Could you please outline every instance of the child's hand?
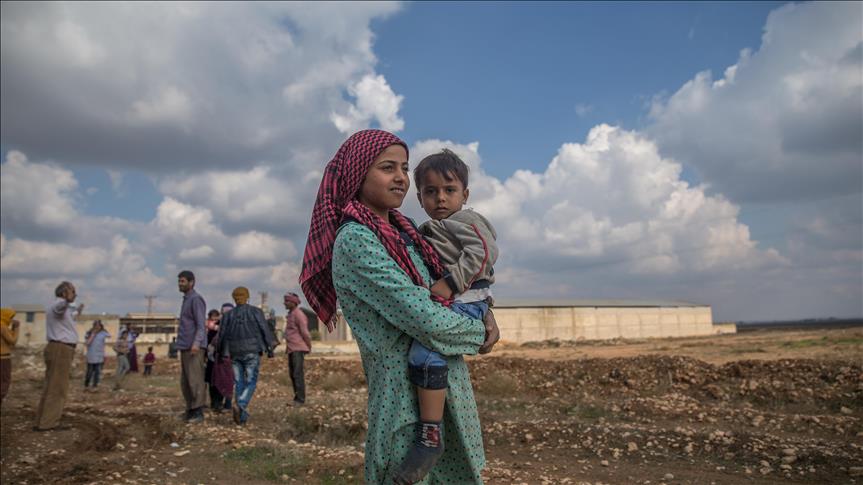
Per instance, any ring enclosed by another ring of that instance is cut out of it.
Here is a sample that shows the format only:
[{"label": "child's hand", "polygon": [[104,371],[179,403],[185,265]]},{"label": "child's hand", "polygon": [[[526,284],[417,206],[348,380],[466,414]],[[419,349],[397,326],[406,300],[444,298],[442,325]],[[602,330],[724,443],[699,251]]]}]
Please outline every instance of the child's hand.
[{"label": "child's hand", "polygon": [[452,291],[448,284],[447,284],[445,280],[441,279],[434,283],[430,290],[434,294],[442,298],[447,299],[452,298]]},{"label": "child's hand", "polygon": [[489,309],[483,321],[486,332],[485,340],[479,350],[480,355],[489,353],[500,338],[500,332],[496,322],[496,320],[491,309]]}]

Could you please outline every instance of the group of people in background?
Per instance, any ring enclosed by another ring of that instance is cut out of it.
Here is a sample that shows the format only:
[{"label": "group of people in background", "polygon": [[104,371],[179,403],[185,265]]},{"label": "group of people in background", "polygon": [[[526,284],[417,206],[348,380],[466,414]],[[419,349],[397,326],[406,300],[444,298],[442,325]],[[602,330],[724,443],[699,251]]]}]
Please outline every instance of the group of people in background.
[{"label": "group of people in background", "polygon": [[[84,382],[85,391],[95,392],[101,379],[101,374],[105,359],[105,348],[107,339],[112,336],[105,328],[101,320],[95,320],[91,329],[86,332],[84,339],[86,350],[87,369]],[[123,390],[123,382],[129,372],[138,372],[136,341],[138,333],[134,331],[131,324],[126,324],[113,344],[112,349],[116,355],[117,364],[113,389],[119,391]],[[153,353],[153,346],[149,348],[144,360],[145,368],[144,375],[151,375],[155,357]]]},{"label": "group of people in background", "polygon": [[[186,410],[183,419],[189,423],[203,422],[208,396],[210,410],[217,413],[230,409],[235,424],[244,425],[250,417],[250,404],[256,390],[262,356],[273,358],[276,347],[280,344],[275,332],[275,319],[272,313],[268,319],[260,308],[249,304],[250,290],[241,286],[234,289],[231,296],[234,302],[223,304],[220,310],[212,309],[207,312],[205,299],[195,290],[195,274],[187,270],[178,274],[178,288],[184,295],[180,313],[178,335],[175,345],[181,356],[181,382]],[[306,317],[298,307],[300,298],[293,292],[285,295],[285,305],[289,312],[286,319],[285,336],[291,377],[294,390],[293,405],[302,405],[305,401],[303,366],[304,355],[311,351],[311,339]]]},{"label": "group of people in background", "polygon": [[[237,425],[244,425],[250,417],[249,406],[256,390],[261,359],[264,354],[271,358],[280,342],[276,336],[274,312],[267,318],[261,309],[249,304],[249,289],[240,286],[232,292],[233,303],[224,303],[220,309],[207,312],[205,299],[195,290],[195,276],[190,270],[178,274],[178,288],[183,294],[177,335],[171,343],[171,349],[180,355],[180,386],[185,402],[184,422],[201,423],[207,406],[216,414],[229,409]],[[35,419],[34,431],[44,431],[69,429],[60,422],[68,392],[72,365],[79,339],[75,321],[83,309],[84,304],[76,304],[77,290],[71,282],[63,281],[55,290],[55,300],[46,315],[45,380]],[[289,312],[285,329],[290,373],[294,390],[293,405],[302,405],[305,401],[303,358],[311,349],[311,339],[306,316],[299,308],[299,296],[290,292],[285,297],[285,305]],[[86,367],[84,378],[84,392],[95,392],[101,381],[108,343],[112,336],[101,320],[96,319],[84,336]],[[139,336],[131,324],[125,324],[109,348],[116,356],[116,371],[113,382],[113,390],[121,392],[128,372],[138,372],[136,340]],[[15,310],[2,308],[0,315],[0,404],[10,388],[12,371],[11,351],[17,342],[20,324],[15,318]],[[145,377],[151,376],[157,359],[151,346],[143,359]]]}]

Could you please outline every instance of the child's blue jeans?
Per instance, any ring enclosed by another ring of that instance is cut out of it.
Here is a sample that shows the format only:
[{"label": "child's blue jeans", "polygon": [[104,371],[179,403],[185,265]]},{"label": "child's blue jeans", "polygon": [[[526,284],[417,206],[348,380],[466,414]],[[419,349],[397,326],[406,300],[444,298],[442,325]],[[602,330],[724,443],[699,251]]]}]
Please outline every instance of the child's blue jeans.
[{"label": "child's blue jeans", "polygon": [[[408,357],[410,379],[413,384],[424,389],[444,389],[448,387],[447,376],[448,370],[446,361],[442,355],[429,349],[416,340],[412,341]],[[478,320],[482,320],[488,311],[488,305],[485,301],[466,303],[453,303],[451,309],[460,314]]]}]

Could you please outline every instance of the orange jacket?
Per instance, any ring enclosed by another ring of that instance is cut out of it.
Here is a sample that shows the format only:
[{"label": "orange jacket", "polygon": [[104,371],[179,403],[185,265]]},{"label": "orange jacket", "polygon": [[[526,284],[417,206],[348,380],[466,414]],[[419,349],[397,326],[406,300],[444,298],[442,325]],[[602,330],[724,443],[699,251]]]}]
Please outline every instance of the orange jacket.
[{"label": "orange jacket", "polygon": [[7,308],[0,308],[0,358],[7,359],[11,357],[11,348],[14,347],[17,342],[18,336],[18,329],[13,330],[11,327],[11,322],[16,313],[14,310]]}]

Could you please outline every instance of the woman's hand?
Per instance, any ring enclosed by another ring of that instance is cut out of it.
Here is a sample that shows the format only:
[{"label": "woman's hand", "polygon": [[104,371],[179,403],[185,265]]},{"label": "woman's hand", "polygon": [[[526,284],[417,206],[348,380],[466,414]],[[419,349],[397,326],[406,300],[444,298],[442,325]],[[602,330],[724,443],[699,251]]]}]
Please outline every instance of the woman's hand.
[{"label": "woman's hand", "polygon": [[485,328],[485,332],[486,334],[484,343],[480,346],[479,353],[482,354],[486,354],[490,352],[495,344],[500,340],[500,332],[491,309],[489,309],[483,321]]}]

